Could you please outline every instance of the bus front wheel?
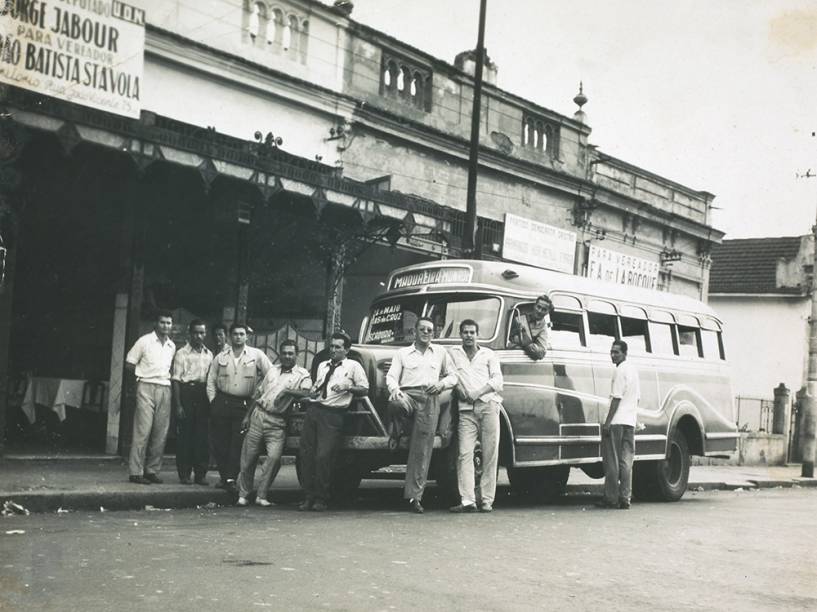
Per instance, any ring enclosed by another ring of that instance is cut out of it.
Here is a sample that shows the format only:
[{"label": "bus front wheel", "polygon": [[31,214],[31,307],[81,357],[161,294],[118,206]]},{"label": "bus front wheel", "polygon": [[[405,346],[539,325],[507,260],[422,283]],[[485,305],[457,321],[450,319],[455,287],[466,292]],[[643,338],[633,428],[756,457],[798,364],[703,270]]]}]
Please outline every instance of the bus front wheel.
[{"label": "bus front wheel", "polygon": [[670,436],[667,457],[659,461],[636,462],[634,466],[633,481],[634,494],[640,499],[663,501],[679,501],[687,489],[690,466],[690,458],[688,445],[685,435],[680,430],[675,429]]}]

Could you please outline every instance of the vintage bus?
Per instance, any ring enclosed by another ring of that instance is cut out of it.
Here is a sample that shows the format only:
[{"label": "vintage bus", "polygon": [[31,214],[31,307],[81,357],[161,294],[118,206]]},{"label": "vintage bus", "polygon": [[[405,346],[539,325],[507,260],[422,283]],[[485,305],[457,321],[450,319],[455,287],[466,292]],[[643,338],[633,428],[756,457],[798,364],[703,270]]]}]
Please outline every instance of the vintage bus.
[{"label": "vintage bus", "polygon": [[[344,446],[338,472],[338,494],[350,491],[369,473],[385,466],[405,463],[405,444],[395,452],[388,449],[385,376],[396,348],[412,343],[414,326],[419,315],[433,319],[437,344],[459,344],[459,322],[470,317],[479,323],[481,344],[498,352],[505,381],[501,419],[500,465],[506,468],[512,489],[522,493],[558,493],[564,490],[571,467],[580,468],[592,477],[601,478],[601,427],[608,410],[613,367],[609,354],[613,339],[623,339],[629,344],[629,358],[640,374],[641,399],[636,430],[634,494],[638,499],[679,500],[686,490],[691,456],[725,456],[736,449],[738,435],[734,421],[730,378],[724,351],[722,323],[710,306],[689,297],[604,282],[513,263],[466,260],[447,260],[397,269],[388,276],[384,292],[374,299],[351,356],[365,365],[372,386],[370,396],[354,403],[347,419]],[[553,303],[550,337],[552,348],[537,362],[511,343],[513,322],[531,313],[537,295],[548,294]],[[448,392],[441,397],[442,410],[430,476],[453,495],[456,491],[456,400]],[[298,415],[292,419],[287,445],[291,452],[297,448]]]}]

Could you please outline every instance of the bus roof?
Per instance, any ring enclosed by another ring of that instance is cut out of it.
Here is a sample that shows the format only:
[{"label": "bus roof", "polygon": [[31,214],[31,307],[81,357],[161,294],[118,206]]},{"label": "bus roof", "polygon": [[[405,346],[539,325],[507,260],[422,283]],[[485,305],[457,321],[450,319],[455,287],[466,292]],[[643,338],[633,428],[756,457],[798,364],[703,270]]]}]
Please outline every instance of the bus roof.
[{"label": "bus roof", "polygon": [[[451,275],[433,283],[433,290],[473,288],[493,286],[501,291],[522,294],[532,297],[546,292],[557,291],[574,292],[583,295],[671,310],[703,314],[719,319],[713,310],[706,304],[692,297],[666,292],[625,285],[509,262],[455,259],[423,263],[396,269],[389,275],[386,292],[379,297],[393,293],[405,293],[408,287],[394,287],[397,278],[404,278],[411,272],[433,269],[463,269],[467,267],[472,271],[470,282]],[[418,282],[410,286],[416,289],[426,285]]]}]

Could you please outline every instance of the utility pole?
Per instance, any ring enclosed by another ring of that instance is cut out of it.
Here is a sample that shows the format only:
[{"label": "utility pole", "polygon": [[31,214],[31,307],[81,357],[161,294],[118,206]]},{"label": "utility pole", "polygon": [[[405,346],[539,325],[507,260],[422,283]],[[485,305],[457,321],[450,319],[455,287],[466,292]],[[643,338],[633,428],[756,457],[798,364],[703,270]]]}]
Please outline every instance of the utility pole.
[{"label": "utility pole", "polygon": [[478,166],[479,140],[481,108],[481,97],[483,77],[483,70],[485,57],[484,40],[486,0],[480,0],[480,8],[476,57],[474,93],[473,97],[471,131],[466,214],[463,248],[466,257],[476,257],[476,242],[477,214],[476,193]]},{"label": "utility pole", "polygon": [[[811,315],[809,321],[809,342],[808,367],[806,393],[804,400],[803,429],[802,439],[803,443],[801,477],[814,478],[814,465],[817,452],[817,218],[811,230],[815,241],[814,265],[812,278],[811,299]],[[812,178],[816,176],[810,170],[799,178]]]}]

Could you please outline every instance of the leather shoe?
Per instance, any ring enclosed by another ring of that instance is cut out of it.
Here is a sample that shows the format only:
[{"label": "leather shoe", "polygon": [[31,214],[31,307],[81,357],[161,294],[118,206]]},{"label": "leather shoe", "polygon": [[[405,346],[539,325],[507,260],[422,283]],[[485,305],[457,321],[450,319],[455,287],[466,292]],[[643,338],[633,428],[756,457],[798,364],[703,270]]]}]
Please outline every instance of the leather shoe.
[{"label": "leather shoe", "polygon": [[418,514],[424,514],[424,509],[419,499],[412,499],[409,501],[410,509],[411,511]]},{"label": "leather shoe", "polygon": [[191,478],[180,478],[179,482],[183,485],[191,485],[192,483],[193,482],[189,479]]},{"label": "leather shoe", "polygon": [[477,508],[475,504],[458,504],[460,505],[453,506],[449,508],[449,512],[454,513],[472,513],[477,511]]},{"label": "leather shoe", "polygon": [[162,484],[163,482],[156,474],[150,473],[145,473],[144,476],[145,479],[154,484]]},{"label": "leather shoe", "polygon": [[630,503],[629,501],[621,500],[618,505],[618,508],[621,509],[626,510],[630,509]]},{"label": "leather shoe", "polygon": [[129,478],[129,482],[137,484],[150,485],[152,482],[143,476],[135,475],[130,475]]},{"label": "leather shoe", "polygon": [[327,504],[325,502],[321,501],[316,501],[312,506],[312,511],[318,512],[322,512],[327,510],[328,508]]},{"label": "leather shoe", "polygon": [[209,484],[205,477],[200,477],[202,478],[197,478],[193,481],[196,485],[205,486],[209,486]]},{"label": "leather shoe", "polygon": [[298,510],[301,511],[308,511],[312,509],[314,501],[310,499],[306,499],[299,505]]}]

